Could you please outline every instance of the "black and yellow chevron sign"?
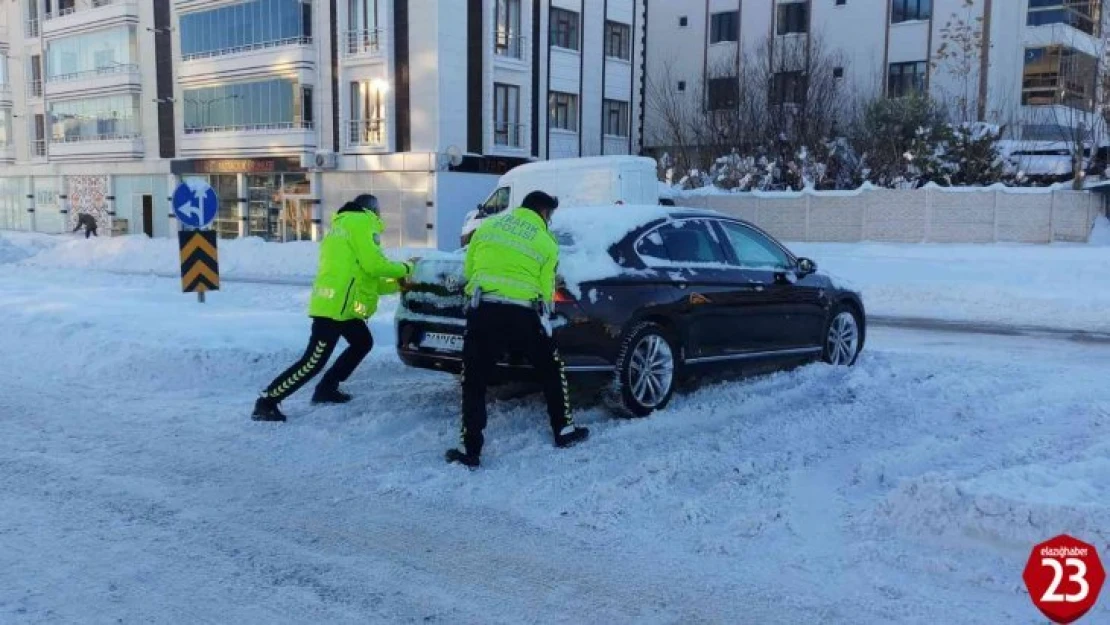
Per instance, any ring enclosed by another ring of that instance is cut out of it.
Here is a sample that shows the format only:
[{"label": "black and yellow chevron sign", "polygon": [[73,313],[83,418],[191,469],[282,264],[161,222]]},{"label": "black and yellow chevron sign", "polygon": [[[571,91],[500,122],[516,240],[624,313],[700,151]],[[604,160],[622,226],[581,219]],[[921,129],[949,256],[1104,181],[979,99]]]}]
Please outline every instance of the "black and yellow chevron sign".
[{"label": "black and yellow chevron sign", "polygon": [[201,293],[219,290],[218,254],[216,232],[211,230],[179,231],[179,241],[183,292],[188,293],[194,292]]}]

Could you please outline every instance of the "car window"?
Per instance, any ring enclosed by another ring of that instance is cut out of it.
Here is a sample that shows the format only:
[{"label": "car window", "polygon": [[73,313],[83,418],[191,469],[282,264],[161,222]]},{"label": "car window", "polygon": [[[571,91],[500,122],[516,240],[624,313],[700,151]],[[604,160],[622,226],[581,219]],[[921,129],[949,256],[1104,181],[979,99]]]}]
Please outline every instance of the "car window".
[{"label": "car window", "polygon": [[499,187],[486,201],[482,207],[482,211],[483,215],[490,215],[498,213],[507,208],[510,197],[510,187]]},{"label": "car window", "polygon": [[685,220],[663,225],[650,232],[637,242],[636,251],[647,265],[670,264],[722,264],[727,261],[716,235],[707,222],[700,220]]},{"label": "car window", "polygon": [[786,253],[777,245],[765,236],[755,230],[736,223],[726,222],[720,222],[725,230],[741,266],[757,268],[763,268],[786,269],[793,265]]}]

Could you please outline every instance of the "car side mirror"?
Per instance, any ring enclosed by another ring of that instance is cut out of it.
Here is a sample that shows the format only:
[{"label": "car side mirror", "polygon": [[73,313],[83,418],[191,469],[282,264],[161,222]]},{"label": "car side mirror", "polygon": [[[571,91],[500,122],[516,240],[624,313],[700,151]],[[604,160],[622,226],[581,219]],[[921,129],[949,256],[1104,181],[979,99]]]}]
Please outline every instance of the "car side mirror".
[{"label": "car side mirror", "polygon": [[798,259],[798,263],[797,266],[799,274],[804,277],[812,274],[817,271],[817,264],[812,260],[804,257]]}]

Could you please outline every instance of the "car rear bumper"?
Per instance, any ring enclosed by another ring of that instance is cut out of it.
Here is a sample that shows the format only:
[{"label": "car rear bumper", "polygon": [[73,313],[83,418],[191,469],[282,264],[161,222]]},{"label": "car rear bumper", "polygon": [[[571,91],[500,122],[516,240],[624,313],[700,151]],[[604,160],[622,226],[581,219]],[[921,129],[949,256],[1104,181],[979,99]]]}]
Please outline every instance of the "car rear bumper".
[{"label": "car rear bumper", "polygon": [[[402,363],[408,366],[457,374],[462,372],[462,353],[458,351],[436,350],[420,347],[420,341],[424,334],[430,332],[462,335],[464,327],[453,323],[399,321],[397,325],[397,354]],[[568,353],[560,348],[560,354],[563,359],[565,372],[573,375],[610,374],[615,370],[615,364],[595,355]],[[505,377],[529,379],[533,376],[533,368],[519,355],[510,354],[496,365],[499,371]]]}]

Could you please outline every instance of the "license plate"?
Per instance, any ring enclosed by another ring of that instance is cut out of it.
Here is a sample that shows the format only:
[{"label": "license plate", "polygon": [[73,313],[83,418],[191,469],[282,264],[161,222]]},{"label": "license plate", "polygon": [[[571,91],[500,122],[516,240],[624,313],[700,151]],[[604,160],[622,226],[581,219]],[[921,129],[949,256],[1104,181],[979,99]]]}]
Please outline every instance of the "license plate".
[{"label": "license plate", "polygon": [[461,335],[441,333],[426,333],[420,343],[420,348],[442,351],[458,352],[462,351],[463,345],[463,338]]}]

